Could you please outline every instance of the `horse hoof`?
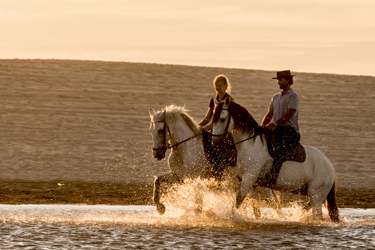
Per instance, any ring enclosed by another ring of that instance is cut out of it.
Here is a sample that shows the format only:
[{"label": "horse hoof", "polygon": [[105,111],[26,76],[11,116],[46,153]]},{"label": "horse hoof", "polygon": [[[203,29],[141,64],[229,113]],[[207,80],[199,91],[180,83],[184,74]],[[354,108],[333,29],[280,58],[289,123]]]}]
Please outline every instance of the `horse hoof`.
[{"label": "horse hoof", "polygon": [[159,214],[159,215],[163,215],[164,214],[166,209],[164,205],[160,203],[160,205],[159,203],[156,207]]}]

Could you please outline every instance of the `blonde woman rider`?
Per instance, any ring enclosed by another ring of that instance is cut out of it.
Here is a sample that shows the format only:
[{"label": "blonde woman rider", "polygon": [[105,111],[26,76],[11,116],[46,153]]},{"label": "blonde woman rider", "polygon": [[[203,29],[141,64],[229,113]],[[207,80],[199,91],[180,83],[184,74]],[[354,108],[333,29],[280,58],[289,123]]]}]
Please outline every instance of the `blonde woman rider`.
[{"label": "blonde woman rider", "polygon": [[224,167],[229,165],[230,166],[235,166],[237,157],[235,147],[233,147],[233,139],[230,137],[228,141],[223,145],[214,148],[211,143],[211,133],[209,132],[212,128],[212,122],[213,112],[216,105],[228,98],[234,101],[230,95],[231,91],[231,85],[228,78],[225,75],[221,74],[214,78],[213,83],[214,88],[216,93],[214,97],[210,99],[209,106],[206,114],[203,120],[199,124],[202,130],[206,155],[211,163],[213,164],[212,177],[214,177],[218,180],[220,180],[222,176]]},{"label": "blonde woman rider", "polygon": [[204,118],[199,124],[200,127],[204,130],[211,130],[212,128],[211,119],[212,121],[213,113],[214,109],[217,104],[224,101],[226,98],[230,98],[233,102],[233,98],[229,95],[231,92],[231,85],[228,78],[225,75],[221,74],[217,76],[216,76],[213,81],[213,85],[216,93],[215,92],[215,97],[211,98],[210,100],[208,109],[206,114]]}]

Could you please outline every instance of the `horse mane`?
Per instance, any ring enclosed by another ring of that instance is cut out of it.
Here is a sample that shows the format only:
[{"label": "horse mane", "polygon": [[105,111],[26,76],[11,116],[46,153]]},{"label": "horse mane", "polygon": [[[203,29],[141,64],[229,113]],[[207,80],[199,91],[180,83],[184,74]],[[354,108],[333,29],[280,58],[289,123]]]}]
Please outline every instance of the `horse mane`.
[{"label": "horse mane", "polygon": [[[228,110],[234,121],[234,129],[242,131],[248,133],[255,132],[256,134],[260,134],[261,132],[261,128],[259,125],[248,111],[244,107],[239,104],[235,102],[231,102],[228,108]],[[220,102],[215,108],[214,112],[213,123],[217,123],[220,118],[220,114],[223,108],[224,102]]]},{"label": "horse mane", "polygon": [[193,118],[188,114],[189,111],[183,107],[172,104],[172,105],[167,106],[160,112],[164,112],[165,110],[166,119],[173,121],[176,121],[179,116],[181,116],[188,126],[194,133],[194,134],[198,134],[200,131],[197,124]]}]

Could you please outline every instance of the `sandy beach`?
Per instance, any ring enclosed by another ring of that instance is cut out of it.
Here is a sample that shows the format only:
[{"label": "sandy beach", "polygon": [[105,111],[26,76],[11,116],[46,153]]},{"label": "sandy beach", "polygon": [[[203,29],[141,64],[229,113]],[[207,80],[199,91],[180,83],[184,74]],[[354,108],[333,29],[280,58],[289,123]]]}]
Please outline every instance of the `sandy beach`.
[{"label": "sandy beach", "polygon": [[[159,110],[170,104],[185,106],[196,121],[200,121],[206,112],[209,100],[214,94],[212,79],[220,73],[227,74],[232,84],[232,95],[236,101],[248,109],[259,123],[266,112],[271,96],[279,90],[273,79],[275,73],[271,71],[117,62],[58,60],[0,60],[0,137],[0,204],[67,203],[106,204],[151,204],[153,176],[168,172],[166,160],[156,161],[151,154],[151,137],[148,130],[150,120],[148,112],[150,107]],[[339,207],[375,207],[375,123],[374,119],[375,77],[294,72],[297,76],[293,88],[300,94],[300,126],[303,144],[317,147],[330,159],[336,171]]]}]

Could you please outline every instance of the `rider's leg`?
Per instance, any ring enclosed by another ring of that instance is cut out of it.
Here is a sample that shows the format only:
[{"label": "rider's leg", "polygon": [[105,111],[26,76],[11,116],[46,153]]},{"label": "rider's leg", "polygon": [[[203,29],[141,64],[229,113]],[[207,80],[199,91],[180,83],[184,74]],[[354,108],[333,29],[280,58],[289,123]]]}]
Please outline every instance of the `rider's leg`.
[{"label": "rider's leg", "polygon": [[221,181],[223,174],[224,169],[227,163],[226,157],[227,157],[226,153],[227,151],[225,147],[227,145],[223,144],[219,144],[221,145],[217,145],[213,148],[214,152],[214,160],[213,164],[212,177],[214,177],[217,181]]},{"label": "rider's leg", "polygon": [[266,173],[265,178],[266,182],[265,186],[270,186],[274,184],[276,184],[277,179],[281,169],[281,167],[284,162],[283,160],[279,159],[274,159],[272,167],[270,171],[271,172]]},{"label": "rider's leg", "polygon": [[282,165],[286,160],[290,158],[293,153],[292,145],[299,139],[297,132],[290,126],[279,126],[275,129],[274,134],[275,140],[274,144],[275,150],[273,165],[270,172],[266,174],[266,187],[271,185],[276,184],[279,173]]}]

